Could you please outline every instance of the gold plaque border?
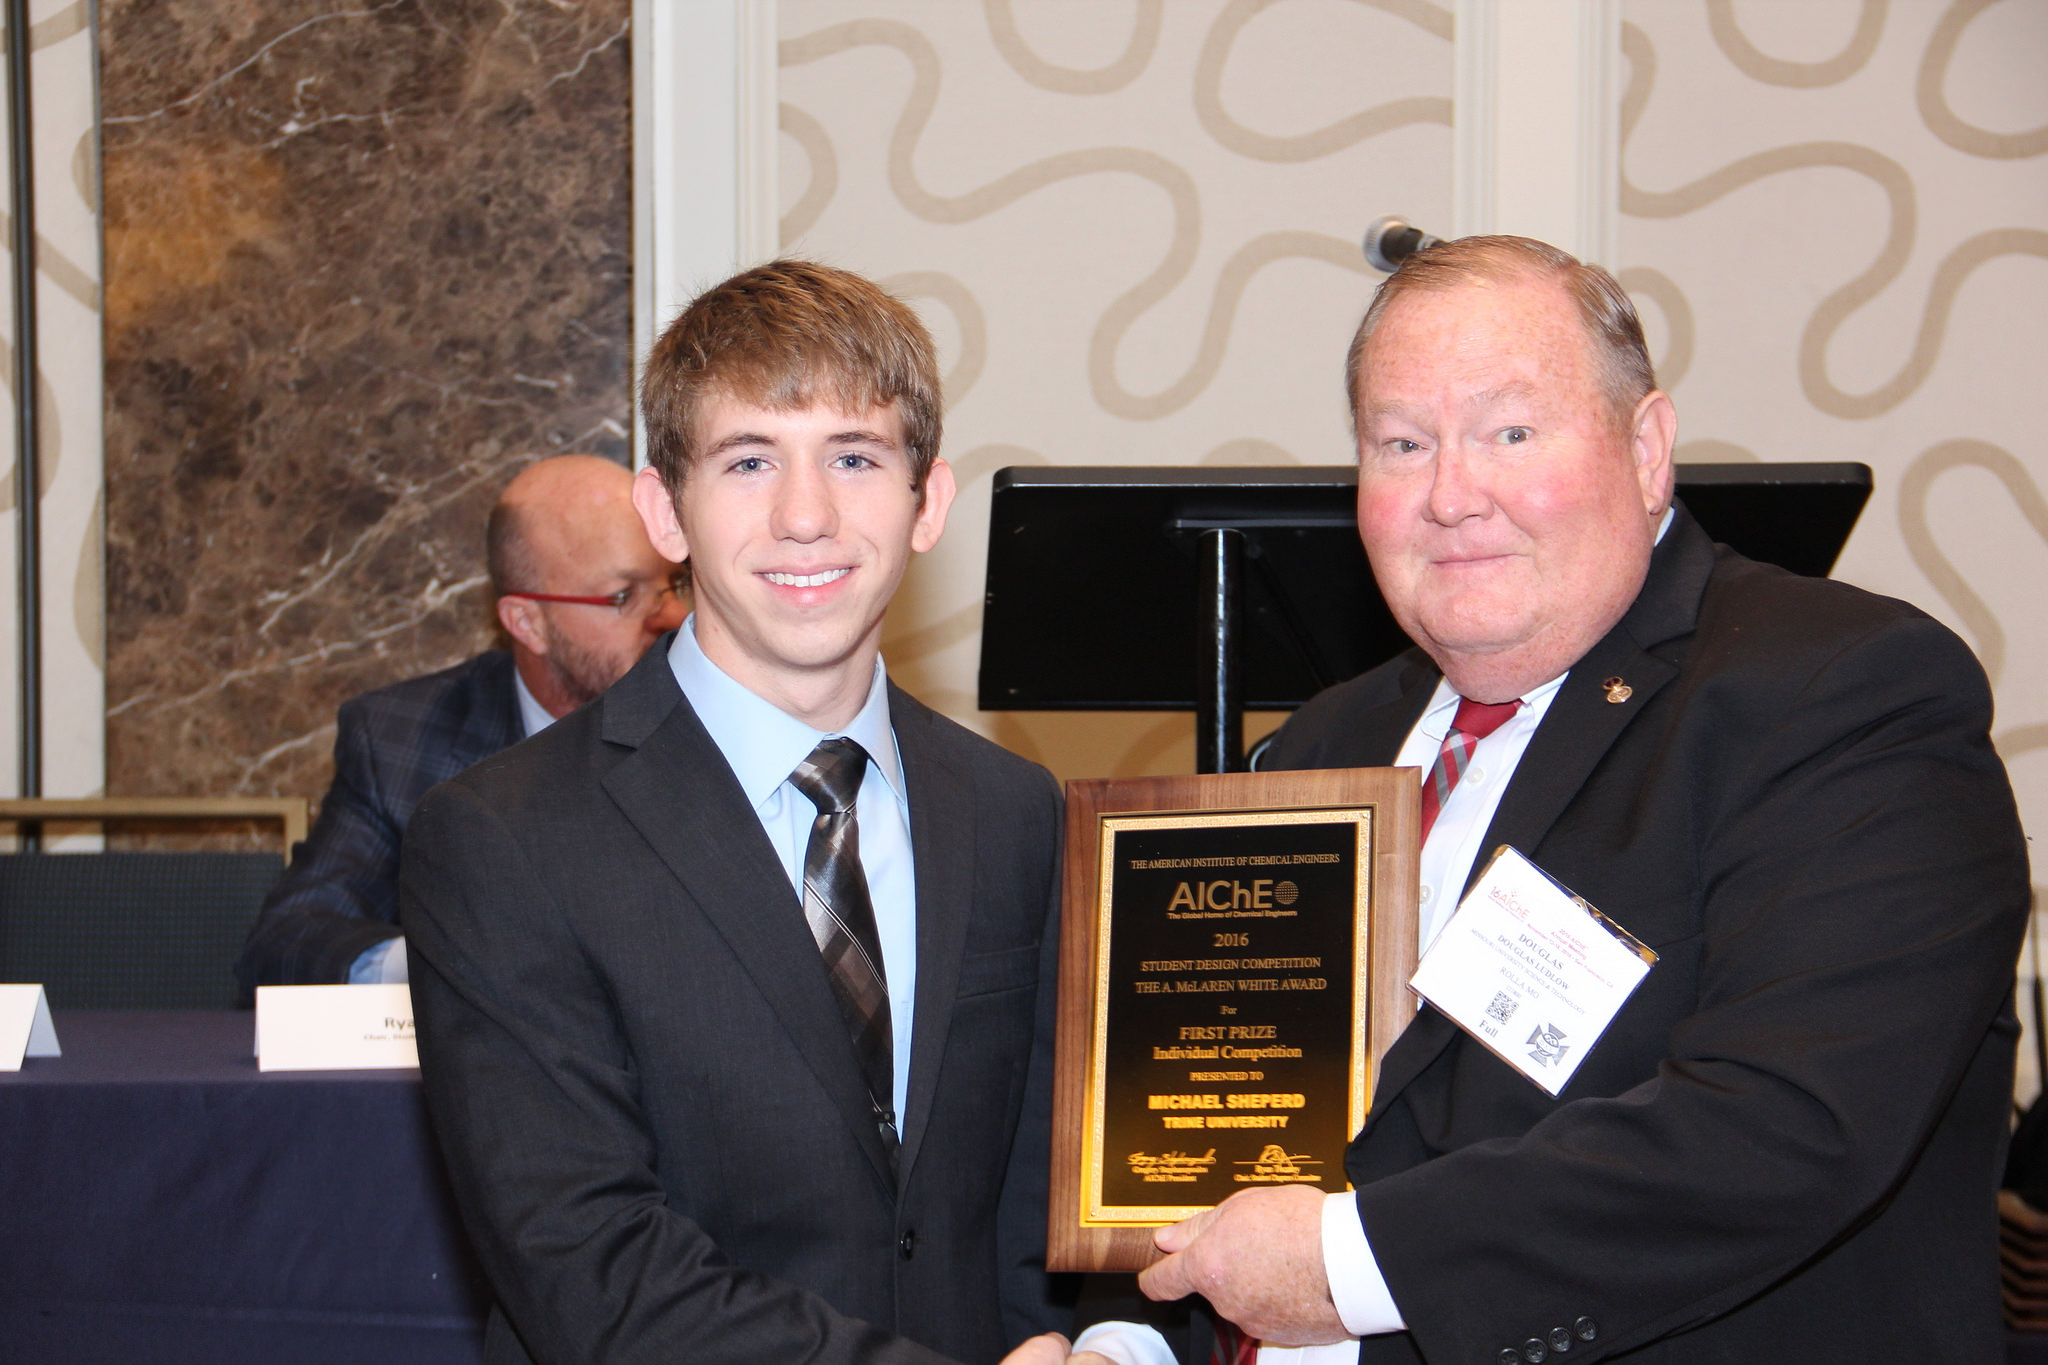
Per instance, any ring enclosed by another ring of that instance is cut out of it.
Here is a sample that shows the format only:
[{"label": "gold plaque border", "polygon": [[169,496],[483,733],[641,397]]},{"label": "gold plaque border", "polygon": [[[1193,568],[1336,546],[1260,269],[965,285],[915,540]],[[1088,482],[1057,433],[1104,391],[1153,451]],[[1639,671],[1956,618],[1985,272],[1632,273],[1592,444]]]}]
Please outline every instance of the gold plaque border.
[{"label": "gold plaque border", "polygon": [[[1048,1267],[1056,1271],[1132,1271],[1158,1260],[1150,1225],[1125,1221],[1084,1223],[1084,1153],[1093,1126],[1088,1088],[1101,993],[1099,949],[1103,941],[1101,873],[1104,818],[1178,817],[1221,824],[1267,814],[1271,823],[1300,823],[1304,813],[1372,809],[1365,922],[1353,942],[1368,958],[1359,979],[1368,983],[1362,1039],[1354,1032],[1355,1111],[1368,1105],[1381,1056],[1415,1013],[1405,984],[1415,968],[1416,948],[1420,783],[1416,769],[1378,768],[1073,781],[1067,784],[1066,853],[1063,871],[1051,1184],[1048,1225]],[[1173,1206],[1161,1222],[1191,1210]],[[1099,1157],[1102,1142],[1098,1131],[1092,1148]]]},{"label": "gold plaque border", "polygon": [[[1125,831],[1348,823],[1354,825],[1354,918],[1351,1003],[1352,1067],[1347,1095],[1349,1131],[1356,1132],[1365,1118],[1366,1104],[1365,1079],[1356,1063],[1363,1056],[1370,986],[1370,909],[1375,878],[1372,861],[1374,806],[1219,812],[1197,814],[1154,812],[1099,816],[1096,917],[1098,926],[1111,927],[1116,835]],[[1157,1227],[1195,1215],[1208,1205],[1104,1205],[1102,1198],[1107,1098],[1106,1089],[1110,959],[1110,932],[1096,933],[1094,1013],[1086,1091],[1088,1124],[1083,1136],[1081,1225],[1085,1227]]]}]

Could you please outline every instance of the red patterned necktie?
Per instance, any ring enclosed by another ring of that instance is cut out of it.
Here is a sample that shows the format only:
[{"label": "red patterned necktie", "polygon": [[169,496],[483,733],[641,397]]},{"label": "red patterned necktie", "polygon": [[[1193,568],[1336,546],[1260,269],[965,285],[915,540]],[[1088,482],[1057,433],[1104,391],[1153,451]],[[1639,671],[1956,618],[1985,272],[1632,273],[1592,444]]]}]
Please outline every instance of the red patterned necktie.
[{"label": "red patterned necktie", "polygon": [[1516,713],[1522,704],[1519,700],[1489,705],[1461,698],[1451,728],[1444,738],[1435,763],[1423,783],[1420,828],[1425,841],[1450,794],[1463,776],[1478,743],[1497,729]]},{"label": "red patterned necktie", "polygon": [[1216,1336],[1211,1365],[1256,1365],[1258,1341],[1248,1336],[1233,1323],[1219,1317],[1215,1320]]}]

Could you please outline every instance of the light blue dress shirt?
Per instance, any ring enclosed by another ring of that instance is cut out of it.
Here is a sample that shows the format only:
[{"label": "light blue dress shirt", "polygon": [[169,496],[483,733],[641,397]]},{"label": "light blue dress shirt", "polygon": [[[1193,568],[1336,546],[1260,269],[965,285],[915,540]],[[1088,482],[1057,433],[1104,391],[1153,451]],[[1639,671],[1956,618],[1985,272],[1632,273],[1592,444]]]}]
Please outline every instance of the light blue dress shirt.
[{"label": "light blue dress shirt", "polygon": [[679,686],[737,779],[789,877],[793,913],[800,913],[803,864],[817,808],[788,782],[789,776],[820,742],[843,735],[860,744],[870,757],[855,804],[859,850],[874,912],[890,1004],[893,1045],[893,1107],[899,1116],[905,1113],[915,995],[916,943],[914,866],[902,765],[889,713],[885,670],[878,656],[867,698],[858,714],[841,731],[819,731],[748,690],[705,656],[694,634],[694,613],[677,633],[668,657]]}]

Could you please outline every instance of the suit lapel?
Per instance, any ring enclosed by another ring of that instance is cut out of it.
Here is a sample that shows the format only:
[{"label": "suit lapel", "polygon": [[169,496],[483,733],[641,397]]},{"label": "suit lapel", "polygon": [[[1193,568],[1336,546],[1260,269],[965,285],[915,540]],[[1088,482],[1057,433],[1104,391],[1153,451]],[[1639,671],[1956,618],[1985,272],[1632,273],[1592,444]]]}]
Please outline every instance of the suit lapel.
[{"label": "suit lapel", "polygon": [[[1530,856],[1612,745],[1678,671],[1674,664],[1647,654],[1617,628],[1574,666],[1528,747],[1496,811],[1465,887],[1479,875],[1494,849],[1509,843]],[[1610,701],[1606,679],[1620,678],[1629,690],[1625,701]]]},{"label": "suit lapel", "polygon": [[907,1180],[929,1123],[959,982],[973,896],[976,831],[971,779],[935,741],[932,712],[891,685],[891,715],[903,764],[910,810],[915,876],[917,961],[911,1071],[906,1099],[899,1168]]},{"label": "suit lapel", "polygon": [[[1681,505],[1669,531],[1655,552],[1644,588],[1624,618],[1573,667],[1523,757],[1489,827],[1474,874],[1493,849],[1509,843],[1531,856],[1614,743],[1679,671],[1678,663],[1647,651],[1693,631],[1714,558],[1713,545]],[[1618,680],[1627,690],[1609,692],[1608,679]]]},{"label": "suit lapel", "polygon": [[664,649],[656,648],[603,698],[603,741],[630,749],[602,779],[605,789],[732,950],[792,1038],[884,1180],[893,1179],[891,1162],[881,1140],[850,1039],[789,878],[730,768],[676,685]]},{"label": "suit lapel", "polygon": [[[1575,665],[1529,745],[1487,831],[1465,885],[1466,890],[1483,871],[1494,850],[1506,843],[1531,854],[1584,784],[1586,778],[1651,697],[1677,674],[1673,665],[1644,653],[1614,631]],[[1455,1023],[1426,1004],[1384,1057],[1368,1127],[1386,1100],[1415,1079],[1460,1032]],[[1626,703],[1610,704],[1602,681],[1615,675],[1626,680],[1632,691]]]},{"label": "suit lapel", "polygon": [[1388,702],[1361,712],[1355,740],[1360,747],[1358,766],[1391,766],[1396,762],[1406,738],[1426,709],[1440,676],[1433,666],[1423,666],[1424,660],[1410,665],[1395,697]]},{"label": "suit lapel", "polygon": [[[1573,666],[1522,757],[1496,811],[1466,883],[1467,890],[1495,849],[1508,843],[1531,856],[1617,739],[1679,671],[1677,664],[1646,652],[1649,647],[1691,632],[1713,560],[1713,546],[1681,505],[1673,524],[1654,555],[1644,587],[1624,618]],[[1385,1055],[1365,1128],[1368,1132],[1390,1099],[1422,1073],[1460,1031],[1448,1018],[1426,1004]],[[1606,681],[1620,678],[1630,690],[1624,701],[1612,702]]]},{"label": "suit lapel", "polygon": [[513,683],[514,663],[508,651],[490,651],[469,661],[458,686],[450,691],[421,731],[411,767],[392,773],[391,801],[402,825],[427,790],[520,741],[525,736]]}]

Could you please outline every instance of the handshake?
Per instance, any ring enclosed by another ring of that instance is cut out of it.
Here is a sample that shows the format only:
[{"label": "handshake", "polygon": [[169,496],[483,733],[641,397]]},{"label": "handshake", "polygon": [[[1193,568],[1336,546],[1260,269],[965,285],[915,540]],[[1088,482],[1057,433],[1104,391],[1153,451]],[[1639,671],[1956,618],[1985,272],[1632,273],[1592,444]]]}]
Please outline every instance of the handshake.
[{"label": "handshake", "polygon": [[1106,1357],[1093,1351],[1084,1351],[1070,1354],[1070,1343],[1067,1338],[1057,1333],[1047,1333],[1027,1340],[1006,1356],[1001,1365],[1119,1365]]},{"label": "handshake", "polygon": [[[1139,1275],[1140,1286],[1151,1299],[1165,1301],[1200,1292],[1217,1314],[1235,1324],[1251,1339],[1294,1346],[1342,1341],[1349,1336],[1330,1295],[1321,1244],[1322,1192],[1299,1184],[1244,1191],[1209,1210],[1157,1232],[1154,1242],[1166,1256]],[[1139,1365],[1089,1350],[1069,1354],[1070,1343],[1055,1332],[1028,1339],[1003,1360],[1008,1365]]]}]

